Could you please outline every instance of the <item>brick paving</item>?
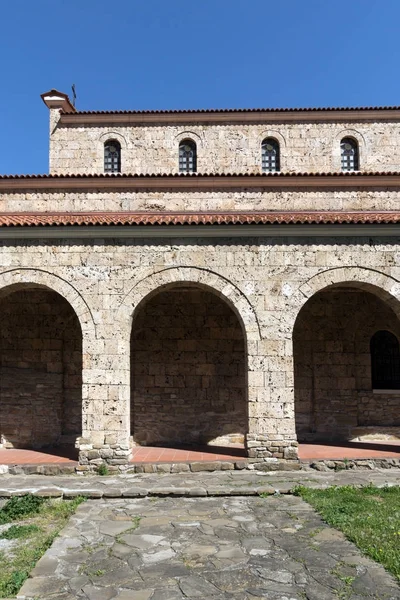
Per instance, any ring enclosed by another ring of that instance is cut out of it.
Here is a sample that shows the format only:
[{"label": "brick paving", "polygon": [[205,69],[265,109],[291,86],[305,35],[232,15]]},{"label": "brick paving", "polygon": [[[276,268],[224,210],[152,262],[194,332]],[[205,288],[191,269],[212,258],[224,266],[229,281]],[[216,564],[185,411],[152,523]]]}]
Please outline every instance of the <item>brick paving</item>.
[{"label": "brick paving", "polygon": [[304,443],[299,445],[299,456],[300,460],[308,460],[351,459],[388,458],[400,458],[400,441],[380,442],[382,441],[369,441],[367,442],[353,442],[345,444],[306,444]]},{"label": "brick paving", "polygon": [[[236,461],[245,458],[245,452],[242,446],[238,445],[225,448],[209,446],[193,448],[169,448],[140,446],[134,449],[131,462],[135,464],[145,464],[214,461]],[[384,458],[400,458],[400,441],[372,442],[355,442],[344,445],[336,444],[299,444],[299,460],[326,460]],[[20,465],[35,464],[39,465],[54,464],[77,465],[77,451],[73,448],[55,448],[52,450],[0,449],[0,465]]]},{"label": "brick paving", "polygon": [[197,461],[234,461],[242,458],[246,458],[246,454],[243,446],[238,445],[224,448],[210,446],[194,448],[171,448],[149,447],[142,446],[134,448],[131,462],[136,463],[188,462]]}]

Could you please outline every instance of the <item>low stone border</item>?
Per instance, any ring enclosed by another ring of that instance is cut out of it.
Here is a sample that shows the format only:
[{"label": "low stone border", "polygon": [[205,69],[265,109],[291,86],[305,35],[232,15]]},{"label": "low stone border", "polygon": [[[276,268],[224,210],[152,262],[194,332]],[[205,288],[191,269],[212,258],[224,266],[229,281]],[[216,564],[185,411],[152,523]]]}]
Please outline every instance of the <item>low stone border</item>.
[{"label": "low stone border", "polygon": [[111,487],[103,491],[96,489],[81,489],[77,490],[56,488],[42,488],[35,490],[30,489],[10,490],[0,489],[0,498],[8,498],[16,496],[22,496],[30,493],[36,496],[48,498],[57,498],[70,499],[80,496],[84,496],[90,499],[105,499],[155,497],[187,497],[258,496],[288,494],[292,493],[297,484],[286,484],[282,483],[277,487],[268,486],[225,487],[227,486],[189,487],[164,487],[154,488],[134,487],[126,489]]},{"label": "low stone border", "polygon": [[372,459],[353,459],[331,460],[302,461],[302,469],[313,469],[319,471],[328,471],[333,470],[337,471],[346,470],[364,470],[383,469],[400,468],[400,458],[374,458]]},{"label": "low stone border", "polygon": [[[366,470],[400,468],[400,458],[345,459],[337,460],[306,460],[298,461],[271,458],[261,461],[246,459],[233,462],[225,461],[219,461],[180,463],[132,463],[124,466],[123,470],[119,468],[108,468],[110,474],[169,474],[242,470],[280,471],[317,470],[317,471]],[[82,470],[79,465],[53,464],[0,465],[0,474],[19,475],[41,475],[52,476],[78,474],[90,477],[97,472]]]}]

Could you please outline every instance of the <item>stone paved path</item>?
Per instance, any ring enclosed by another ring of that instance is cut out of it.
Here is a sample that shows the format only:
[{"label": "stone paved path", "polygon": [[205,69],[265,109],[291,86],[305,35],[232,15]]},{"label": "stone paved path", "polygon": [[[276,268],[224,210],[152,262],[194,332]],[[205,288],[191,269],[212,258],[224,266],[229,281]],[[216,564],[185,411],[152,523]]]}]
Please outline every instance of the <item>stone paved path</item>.
[{"label": "stone paved path", "polygon": [[151,498],[90,500],[80,506],[76,514],[33,571],[32,578],[25,583],[18,597],[22,599],[61,600],[205,600],[359,600],[363,599],[400,600],[400,590],[395,581],[380,566],[365,558],[338,532],[323,524],[311,507],[295,496],[264,497]]},{"label": "stone paved path", "polygon": [[277,491],[283,494],[289,493],[296,485],[301,484],[311,487],[324,488],[333,485],[365,485],[373,483],[379,486],[387,485],[400,485],[400,469],[351,470],[320,472],[312,470],[304,471],[270,472],[245,470],[166,474],[131,474],[106,477],[92,476],[78,476],[0,475],[0,497],[30,492],[42,495],[72,497],[80,494],[95,498],[109,497],[114,498],[153,495],[195,496],[220,495],[257,495],[261,493],[273,493]]}]

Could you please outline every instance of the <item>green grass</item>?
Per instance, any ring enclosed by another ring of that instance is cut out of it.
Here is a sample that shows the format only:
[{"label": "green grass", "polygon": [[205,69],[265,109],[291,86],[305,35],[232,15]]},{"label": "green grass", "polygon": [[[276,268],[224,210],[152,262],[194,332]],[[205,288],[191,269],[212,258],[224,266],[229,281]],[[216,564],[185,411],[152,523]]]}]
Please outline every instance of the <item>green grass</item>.
[{"label": "green grass", "polygon": [[97,469],[97,474],[101,476],[106,476],[110,474],[109,471],[108,466],[104,463],[103,463],[99,465]]},{"label": "green grass", "polygon": [[34,496],[31,494],[27,494],[23,496],[16,496],[7,501],[6,503],[0,511],[0,524],[4,524],[21,518],[30,516],[39,512],[41,507],[45,501],[45,498]]},{"label": "green grass", "polygon": [[17,539],[30,537],[34,533],[38,532],[39,530],[38,526],[34,525],[13,525],[10,527],[0,535],[0,539]]},{"label": "green grass", "polygon": [[0,599],[15,596],[37,562],[52,543],[55,538],[79,505],[85,498],[79,497],[70,501],[38,499],[30,494],[19,498],[11,498],[0,511],[0,519],[6,519],[1,523],[16,521],[18,522],[3,532],[1,538],[17,540],[9,552],[0,552]]},{"label": "green grass", "polygon": [[316,490],[300,486],[295,490],[295,494],[300,496],[314,507],[326,523],[340,530],[366,555],[380,563],[400,581],[400,486],[379,488],[370,485],[360,488],[356,488],[352,486],[332,487],[325,490]]}]

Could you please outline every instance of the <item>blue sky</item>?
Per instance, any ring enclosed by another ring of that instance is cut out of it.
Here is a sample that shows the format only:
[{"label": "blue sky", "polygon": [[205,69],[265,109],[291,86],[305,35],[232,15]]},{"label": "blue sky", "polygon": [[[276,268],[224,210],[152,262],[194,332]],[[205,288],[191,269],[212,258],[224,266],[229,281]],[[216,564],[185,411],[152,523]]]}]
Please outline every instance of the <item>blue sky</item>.
[{"label": "blue sky", "polygon": [[400,105],[400,0],[193,0],[14,0],[2,2],[0,27],[1,67],[0,126],[6,141],[0,152],[0,173],[46,173],[48,169],[48,112],[40,97],[41,93],[54,87],[69,94],[72,83],[76,84],[78,109],[86,110],[337,106]]}]

